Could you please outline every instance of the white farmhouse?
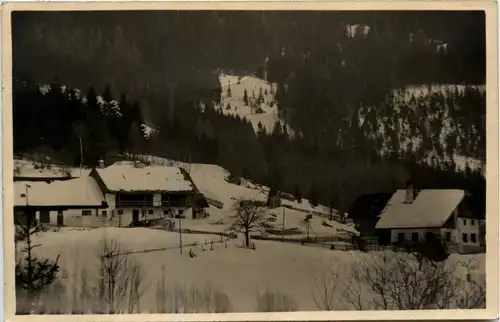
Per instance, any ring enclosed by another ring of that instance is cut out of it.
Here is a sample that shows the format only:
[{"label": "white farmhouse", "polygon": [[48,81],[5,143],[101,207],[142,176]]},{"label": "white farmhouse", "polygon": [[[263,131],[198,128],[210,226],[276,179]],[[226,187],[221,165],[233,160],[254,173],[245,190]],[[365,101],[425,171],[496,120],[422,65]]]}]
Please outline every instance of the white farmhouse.
[{"label": "white farmhouse", "polygon": [[197,218],[201,208],[207,207],[206,201],[196,187],[186,171],[181,168],[172,166],[149,166],[136,162],[117,162],[107,168],[102,164],[90,172],[89,176],[95,179],[108,204],[108,208],[99,210],[97,216],[111,218],[121,226],[135,225],[145,221],[163,218],[180,216]]},{"label": "white farmhouse", "polygon": [[380,218],[375,227],[382,235],[385,231],[392,244],[400,244],[406,242],[421,242],[433,236],[439,237],[450,245],[450,250],[463,253],[480,251],[484,248],[485,234],[485,221],[483,215],[478,212],[477,207],[474,207],[472,200],[463,190],[449,189],[434,189],[414,190],[413,185],[408,184],[406,189],[397,190],[393,195],[384,209],[379,216]]},{"label": "white farmhouse", "polygon": [[65,218],[64,214],[75,212],[79,213],[84,209],[91,212],[100,209],[104,209],[108,207],[96,181],[92,178],[88,176],[69,180],[53,181],[46,182],[40,181],[14,181],[14,223],[21,224],[26,222],[27,218],[36,218],[41,224],[52,224],[60,226],[65,225]]}]

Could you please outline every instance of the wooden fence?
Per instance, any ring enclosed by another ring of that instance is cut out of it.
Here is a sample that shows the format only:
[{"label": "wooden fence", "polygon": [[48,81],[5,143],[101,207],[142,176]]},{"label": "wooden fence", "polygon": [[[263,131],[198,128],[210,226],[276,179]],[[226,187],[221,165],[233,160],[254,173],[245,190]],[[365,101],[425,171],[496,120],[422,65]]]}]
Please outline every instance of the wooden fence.
[{"label": "wooden fence", "polygon": [[[257,240],[263,240],[276,241],[319,247],[334,250],[351,251],[355,250],[362,251],[384,251],[389,250],[395,252],[408,252],[410,248],[397,245],[381,245],[372,241],[359,243],[352,238],[350,240],[332,236],[318,237],[290,238],[275,236],[270,236],[252,235],[251,238]],[[450,245],[447,250],[451,253],[471,254],[478,253],[485,253],[485,247],[476,247],[464,250],[460,246]]]},{"label": "wooden fence", "polygon": [[[109,253],[101,257],[106,258],[120,256],[124,256],[134,254],[148,253],[152,252],[163,251],[174,250],[178,250],[182,247],[179,245],[174,245],[176,246],[171,246],[159,248],[154,248],[128,251],[119,253]],[[204,243],[198,243],[196,242],[182,245],[183,249],[187,247],[194,247],[202,245],[209,246],[207,245],[221,244],[229,241],[230,237],[222,238],[222,235],[220,240],[205,241]]]}]

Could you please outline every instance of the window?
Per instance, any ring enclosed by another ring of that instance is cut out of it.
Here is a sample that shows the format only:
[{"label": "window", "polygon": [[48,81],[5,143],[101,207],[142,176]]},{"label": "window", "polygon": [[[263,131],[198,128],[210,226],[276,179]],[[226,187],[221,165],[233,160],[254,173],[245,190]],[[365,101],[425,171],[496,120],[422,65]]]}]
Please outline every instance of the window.
[{"label": "window", "polygon": [[118,215],[122,215],[123,214],[123,210],[120,209],[116,212],[118,212]]},{"label": "window", "polygon": [[475,222],[472,218],[471,220],[471,225],[474,226],[475,224]]},{"label": "window", "polygon": [[397,238],[398,243],[403,243],[405,239],[405,234],[403,233],[398,233]]},{"label": "window", "polygon": [[467,224],[467,220],[465,219],[463,219],[463,225],[466,226]]},{"label": "window", "polygon": [[446,232],[445,236],[446,242],[451,242],[451,232]]},{"label": "window", "polygon": [[473,233],[471,235],[471,241],[472,243],[476,243],[477,242],[476,237],[476,235],[477,234]]},{"label": "window", "polygon": [[151,215],[155,214],[154,213],[154,210],[148,210],[148,214]]},{"label": "window", "polygon": [[436,239],[436,238],[435,234],[431,232],[427,232],[425,238],[428,241],[432,241]]},{"label": "window", "polygon": [[418,242],[419,240],[419,234],[416,232],[412,232],[411,237],[411,241],[414,242]]},{"label": "window", "polygon": [[464,243],[467,243],[468,241],[468,235],[465,233],[462,234],[462,239]]},{"label": "window", "polygon": [[92,215],[92,211],[90,210],[82,210],[82,216],[90,216]]}]

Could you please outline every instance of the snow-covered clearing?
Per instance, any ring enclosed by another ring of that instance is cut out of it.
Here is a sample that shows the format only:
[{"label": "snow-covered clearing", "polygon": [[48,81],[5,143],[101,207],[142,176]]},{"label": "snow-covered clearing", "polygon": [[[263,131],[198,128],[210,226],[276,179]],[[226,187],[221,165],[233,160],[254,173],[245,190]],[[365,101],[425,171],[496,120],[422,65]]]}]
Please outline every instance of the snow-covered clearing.
[{"label": "snow-covered clearing", "polygon": [[[327,249],[275,242],[263,241],[255,241],[256,250],[236,247],[242,240],[230,240],[225,247],[224,243],[213,244],[213,251],[209,245],[204,245],[205,251],[201,250],[201,246],[191,247],[197,256],[191,259],[186,248],[181,256],[179,249],[164,250],[130,255],[141,263],[147,272],[147,279],[152,282],[140,303],[141,313],[156,313],[157,309],[156,287],[163,276],[167,288],[172,289],[177,285],[202,288],[208,283],[215,289],[226,294],[231,302],[232,311],[255,311],[257,304],[257,293],[267,291],[282,293],[292,298],[296,305],[296,310],[318,310],[313,297],[315,285],[328,269],[334,269],[339,274],[335,281],[338,285],[334,309],[353,309],[346,300],[345,293],[352,269],[359,265],[359,261],[366,261],[381,256],[380,252],[363,253],[356,251],[332,251]],[[70,289],[80,290],[82,279],[80,275],[85,269],[88,281],[99,272],[98,247],[101,237],[106,236],[115,238],[130,250],[142,250],[146,248],[159,248],[179,245],[179,234],[144,228],[104,228],[92,230],[75,230],[63,229],[58,232],[45,232],[36,237],[34,242],[42,245],[35,250],[38,255],[55,259],[59,254],[62,267],[68,274],[63,283]],[[473,274],[484,274],[485,255],[453,255],[447,260],[451,265],[474,258],[476,265]],[[184,243],[220,240],[219,236],[182,234]],[[370,291],[367,285],[363,285],[364,301],[370,301]],[[457,274],[465,277],[466,269],[458,269]],[[66,299],[71,303],[72,299],[69,293]]]},{"label": "snow-covered clearing", "polygon": [[70,177],[74,178],[87,175],[90,173],[91,169],[83,169],[61,165],[54,164],[50,158],[47,158],[43,163],[38,161],[34,161],[22,159],[14,159],[14,176],[18,177],[35,178],[61,178]]},{"label": "snow-covered clearing", "polygon": [[[257,132],[259,121],[265,130],[270,133],[278,121],[282,127],[284,125],[278,116],[277,103],[275,99],[276,85],[259,78],[252,76],[240,76],[221,74],[219,80],[222,87],[221,103],[219,107],[225,115],[237,115],[250,121],[253,126]],[[256,102],[259,97],[260,90],[262,93],[263,103],[257,104]],[[244,99],[245,89],[248,97],[248,102],[246,105]]]}]

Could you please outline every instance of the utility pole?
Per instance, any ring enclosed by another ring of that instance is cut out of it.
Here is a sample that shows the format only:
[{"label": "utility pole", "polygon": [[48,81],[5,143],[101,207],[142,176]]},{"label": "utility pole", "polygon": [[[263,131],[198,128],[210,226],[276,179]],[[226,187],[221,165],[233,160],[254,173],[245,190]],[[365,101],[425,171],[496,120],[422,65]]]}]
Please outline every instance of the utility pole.
[{"label": "utility pole", "polygon": [[27,184],[25,184],[25,190],[26,204],[27,208],[29,206],[28,195],[28,189],[32,187],[31,186]]},{"label": "utility pole", "polygon": [[144,195],[143,213],[144,217],[144,227],[146,227],[147,221],[147,214],[148,210],[147,212],[146,208],[147,199],[146,201],[146,195]]},{"label": "utility pole", "polygon": [[33,220],[31,211],[29,209],[29,200],[28,196],[29,192],[29,188],[31,188],[31,186],[27,184],[25,184],[25,189],[26,207],[26,220],[30,222],[29,223],[31,226],[31,221]]},{"label": "utility pole", "polygon": [[285,235],[284,236],[285,224],[285,208],[286,207],[282,206],[282,242],[284,241],[284,237]]},{"label": "utility pole", "polygon": [[83,162],[84,164],[83,155],[83,147],[82,138],[80,130],[79,125],[77,125],[77,133],[79,138],[80,152],[80,177],[82,176]]},{"label": "utility pole", "polygon": [[179,216],[179,242],[180,252],[181,256],[183,254],[182,239],[182,229],[181,222],[182,220],[181,215],[177,215]]}]

